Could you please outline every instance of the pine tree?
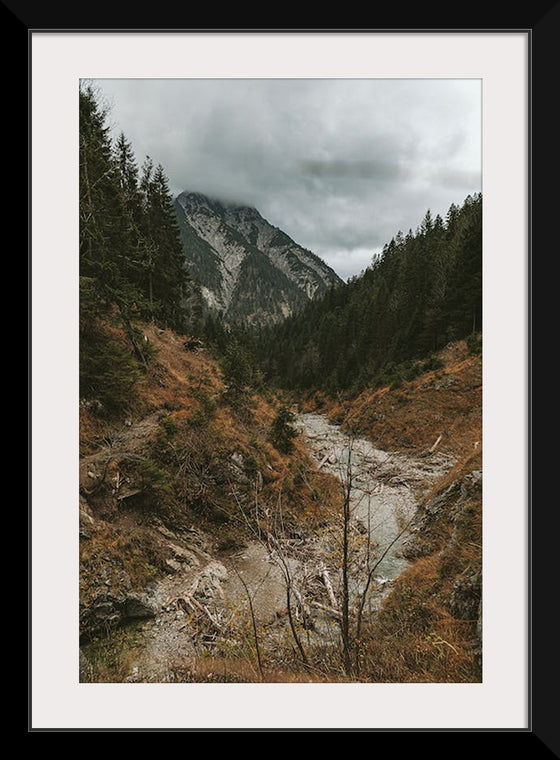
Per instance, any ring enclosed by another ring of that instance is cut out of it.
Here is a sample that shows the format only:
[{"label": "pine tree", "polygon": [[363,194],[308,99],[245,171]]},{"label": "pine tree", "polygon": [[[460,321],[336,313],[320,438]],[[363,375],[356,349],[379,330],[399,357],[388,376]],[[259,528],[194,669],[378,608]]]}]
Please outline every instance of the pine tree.
[{"label": "pine tree", "polygon": [[[106,413],[122,410],[129,399],[138,375],[133,357],[145,369],[146,357],[136,338],[135,320],[148,317],[182,331],[189,327],[189,308],[198,308],[197,318],[201,323],[200,292],[188,278],[168,182],[162,167],[154,168],[150,158],[145,161],[140,178],[132,147],[123,133],[112,145],[107,124],[107,112],[92,88],[86,85],[79,92],[79,142],[80,218],[79,252],[80,272],[80,369],[81,391],[84,398],[96,398]],[[131,343],[128,348],[116,344],[105,322],[109,316],[123,328]]]},{"label": "pine tree", "polygon": [[190,278],[187,270],[174,208],[173,200],[163,168],[160,164],[154,169],[152,160],[148,156],[143,166],[140,186],[143,197],[143,217],[142,226],[145,250],[144,255],[148,299],[153,319],[157,317],[172,327],[182,330],[187,328],[187,297],[189,293]]},{"label": "pine tree", "polygon": [[221,362],[221,367],[225,383],[230,396],[236,399],[245,394],[252,380],[252,365],[247,351],[235,338],[228,343]]},{"label": "pine tree", "polygon": [[278,450],[287,454],[291,453],[294,449],[294,444],[293,440],[298,434],[296,429],[294,428],[295,416],[287,407],[282,406],[278,411],[271,426],[271,439]]},{"label": "pine tree", "polygon": [[115,278],[116,273],[111,265],[111,247],[118,238],[118,209],[110,203],[111,198],[117,203],[118,189],[113,170],[111,145],[105,121],[106,113],[99,105],[91,86],[80,90],[79,115],[79,139],[80,159],[79,163],[80,185],[80,234],[79,238],[80,258],[80,275],[93,278],[101,285],[106,277],[109,286]]},{"label": "pine tree", "polygon": [[314,299],[298,314],[276,327],[261,332],[256,349],[266,376],[289,389],[321,388],[331,392],[360,389],[364,382],[379,383],[392,382],[412,375],[417,360],[439,349],[450,339],[468,336],[471,331],[480,329],[482,322],[482,250],[481,246],[482,196],[467,197],[462,207],[451,205],[445,223],[439,214],[434,219],[428,210],[415,234],[411,229],[405,237],[399,232],[383,249],[361,276],[328,291],[323,299]]},{"label": "pine tree", "polygon": [[107,304],[115,303],[124,314],[135,308],[140,298],[140,293],[131,275],[131,263],[134,258],[134,242],[127,216],[122,188],[106,121],[107,114],[91,86],[80,89],[80,123],[79,127],[80,155],[80,275],[92,279],[101,301]]},{"label": "pine tree", "polygon": [[482,330],[482,199],[480,195],[473,197],[469,195],[461,211],[462,220],[457,233],[457,254],[450,273],[448,289],[443,306],[452,337],[460,337]]}]

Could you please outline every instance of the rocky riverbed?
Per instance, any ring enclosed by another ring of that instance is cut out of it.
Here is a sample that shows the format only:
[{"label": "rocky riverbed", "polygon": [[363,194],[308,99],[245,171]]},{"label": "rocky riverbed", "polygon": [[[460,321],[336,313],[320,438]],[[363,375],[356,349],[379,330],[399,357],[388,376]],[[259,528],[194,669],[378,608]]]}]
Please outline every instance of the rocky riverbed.
[{"label": "rocky riverbed", "polygon": [[351,481],[351,509],[353,518],[367,531],[376,548],[374,561],[379,561],[378,574],[383,580],[392,580],[405,569],[407,562],[402,555],[402,544],[406,537],[406,528],[414,515],[419,499],[429,485],[446,473],[454,463],[450,457],[437,453],[428,454],[424,457],[407,455],[377,449],[367,440],[348,436],[339,425],[331,423],[325,415],[313,413],[299,415],[299,427],[307,442],[310,450],[321,467],[335,475],[345,484]]},{"label": "rocky riverbed", "polygon": [[[218,554],[199,530],[174,532],[161,525],[161,536],[173,550],[167,575],[148,588],[143,618],[127,625],[126,653],[120,664],[118,679],[133,682],[162,682],[206,679],[210,670],[224,667],[239,680],[258,680],[264,674],[257,672],[254,654],[258,645],[259,654],[286,646],[293,648],[294,630],[310,646],[337,646],[340,632],[341,570],[340,515],[326,513],[320,529],[298,535],[257,535],[244,546]],[[394,580],[409,564],[402,551],[421,494],[450,468],[453,461],[438,452],[416,457],[375,449],[368,441],[348,436],[339,426],[330,423],[324,414],[298,414],[297,427],[317,465],[349,485],[351,514],[349,567],[351,604],[357,604],[367,585],[367,601],[363,614],[372,615]],[[106,655],[108,643],[104,641],[85,646],[81,677],[86,681],[94,663]]]}]

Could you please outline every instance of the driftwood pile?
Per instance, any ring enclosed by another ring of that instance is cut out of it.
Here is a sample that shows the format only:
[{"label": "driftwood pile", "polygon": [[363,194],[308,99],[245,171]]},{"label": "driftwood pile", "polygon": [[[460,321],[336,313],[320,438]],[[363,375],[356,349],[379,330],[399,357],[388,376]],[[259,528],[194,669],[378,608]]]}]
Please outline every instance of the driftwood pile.
[{"label": "driftwood pile", "polygon": [[201,578],[197,577],[189,590],[183,595],[169,598],[163,607],[168,611],[172,609],[181,610],[188,615],[187,621],[181,626],[179,630],[189,629],[192,633],[193,643],[201,643],[206,646],[215,644],[218,636],[225,630],[221,612],[217,611],[210,612],[207,606],[196,599],[195,595]]}]

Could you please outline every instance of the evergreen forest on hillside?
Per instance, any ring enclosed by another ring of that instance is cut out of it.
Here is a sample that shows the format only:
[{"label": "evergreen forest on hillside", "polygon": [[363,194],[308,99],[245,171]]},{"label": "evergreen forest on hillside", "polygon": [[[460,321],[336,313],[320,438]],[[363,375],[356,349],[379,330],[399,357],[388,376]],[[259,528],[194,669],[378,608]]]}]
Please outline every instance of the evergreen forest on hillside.
[{"label": "evergreen forest on hillside", "polygon": [[[134,326],[136,320],[153,321],[183,333],[192,330],[202,307],[199,287],[189,278],[172,199],[164,169],[147,158],[139,171],[130,143],[122,132],[115,142],[110,139],[106,112],[92,88],[85,86],[79,91],[80,246],[80,396],[99,400],[106,412],[118,411],[127,405],[138,374],[137,366],[145,366],[150,348],[142,344]],[[133,349],[132,354],[124,350],[111,336],[107,329],[107,321],[125,329]]]},{"label": "evergreen forest on hillside", "polygon": [[250,342],[267,378],[283,388],[305,390],[318,389],[331,393],[348,390],[356,392],[369,385],[378,386],[410,379],[438,361],[430,355],[450,341],[470,336],[473,343],[482,329],[482,195],[467,196],[462,206],[452,205],[444,219],[427,212],[417,232],[398,233],[360,276],[353,277],[347,284],[332,288],[324,298],[310,301],[301,312],[270,328],[264,328],[257,337],[247,334],[244,342]]}]

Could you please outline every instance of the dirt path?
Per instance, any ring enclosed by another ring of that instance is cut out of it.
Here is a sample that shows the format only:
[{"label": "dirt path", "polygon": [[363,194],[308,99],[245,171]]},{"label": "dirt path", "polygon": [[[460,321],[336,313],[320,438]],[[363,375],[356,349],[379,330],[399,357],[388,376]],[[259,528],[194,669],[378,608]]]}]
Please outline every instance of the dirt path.
[{"label": "dirt path", "polygon": [[263,625],[268,625],[274,622],[279,616],[284,614],[286,609],[286,589],[284,576],[280,567],[273,559],[266,545],[255,541],[248,544],[246,548],[240,552],[231,555],[224,562],[229,571],[229,577],[224,589],[226,598],[232,606],[240,607],[250,614],[249,594],[257,622]]}]

